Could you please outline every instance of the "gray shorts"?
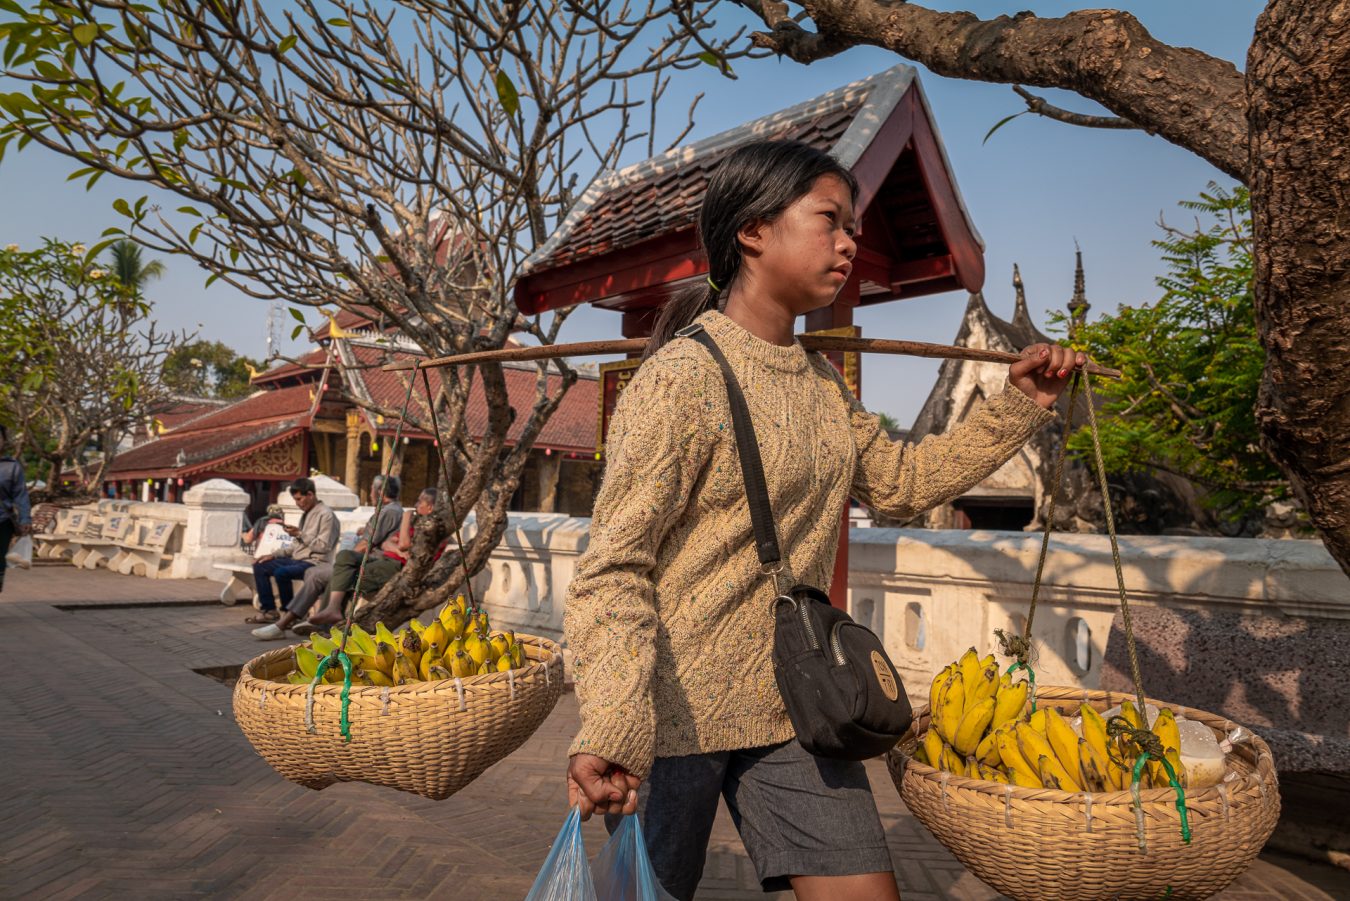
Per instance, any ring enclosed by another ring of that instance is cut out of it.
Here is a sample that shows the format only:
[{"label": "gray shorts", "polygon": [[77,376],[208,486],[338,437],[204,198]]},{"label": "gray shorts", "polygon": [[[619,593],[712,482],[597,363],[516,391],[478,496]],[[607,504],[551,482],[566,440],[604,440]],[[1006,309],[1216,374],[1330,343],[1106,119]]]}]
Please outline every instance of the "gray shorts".
[{"label": "gray shorts", "polygon": [[[681,901],[691,901],[701,877],[719,798],[724,798],[765,893],[790,890],[789,877],[801,875],[833,876],[892,871],[893,866],[863,763],[815,758],[795,740],[772,746],[726,752],[657,759],[639,794],[639,815],[654,869],[664,888]],[[617,828],[618,818],[606,817],[609,830]]]}]

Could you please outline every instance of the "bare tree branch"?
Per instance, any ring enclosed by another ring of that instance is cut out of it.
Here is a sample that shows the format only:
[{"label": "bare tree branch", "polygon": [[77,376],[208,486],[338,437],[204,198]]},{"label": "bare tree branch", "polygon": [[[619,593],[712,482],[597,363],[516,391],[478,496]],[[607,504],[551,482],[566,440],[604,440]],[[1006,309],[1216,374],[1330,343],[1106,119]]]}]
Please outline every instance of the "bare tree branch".
[{"label": "bare tree branch", "polygon": [[1119,117],[1110,117],[1076,113],[1061,108],[1049,103],[1044,99],[1028,91],[1016,84],[1012,89],[1026,102],[1029,112],[1061,122],[1081,127],[1115,129],[1140,129],[1139,125],[1127,119]]},{"label": "bare tree branch", "polygon": [[[753,34],[753,43],[807,64],[861,44],[882,47],[922,64],[940,75],[972,80],[1069,89],[1102,104],[1120,117],[1193,152],[1235,178],[1246,181],[1248,169],[1246,99],[1243,75],[1233,64],[1189,48],[1172,47],[1155,39],[1131,13],[1107,9],[1074,11],[1057,18],[1040,18],[1029,12],[983,20],[968,12],[938,12],[913,3],[890,3],[883,0],[806,0],[791,4],[777,0],[733,0],[758,15],[770,30]],[[815,29],[806,30],[789,7],[798,7]]]}]

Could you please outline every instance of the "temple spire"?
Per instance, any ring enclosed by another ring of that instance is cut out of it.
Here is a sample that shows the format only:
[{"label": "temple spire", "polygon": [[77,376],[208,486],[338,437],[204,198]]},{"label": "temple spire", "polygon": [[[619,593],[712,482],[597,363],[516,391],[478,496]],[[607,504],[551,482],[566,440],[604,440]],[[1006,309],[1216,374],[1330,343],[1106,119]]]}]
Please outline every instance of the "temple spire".
[{"label": "temple spire", "polygon": [[1085,295],[1085,282],[1081,250],[1076,243],[1076,264],[1073,295],[1067,305],[1072,319],[1075,323],[1081,323],[1085,321],[1087,312],[1090,307]]},{"label": "temple spire", "polygon": [[1012,323],[1021,328],[1029,329],[1033,327],[1028,307],[1023,283],[1018,264],[1014,263],[1012,283],[1015,290],[1015,308]]}]

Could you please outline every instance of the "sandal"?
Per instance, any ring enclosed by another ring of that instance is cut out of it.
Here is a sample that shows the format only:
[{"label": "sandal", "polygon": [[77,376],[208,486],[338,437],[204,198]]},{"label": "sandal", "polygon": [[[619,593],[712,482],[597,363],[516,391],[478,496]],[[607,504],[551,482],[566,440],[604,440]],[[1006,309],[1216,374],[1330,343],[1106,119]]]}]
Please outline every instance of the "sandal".
[{"label": "sandal", "polygon": [[244,622],[251,625],[261,625],[274,623],[279,619],[280,615],[277,611],[263,611],[246,618]]},{"label": "sandal", "polygon": [[320,625],[307,621],[296,623],[291,629],[292,633],[300,637],[307,637],[324,629]]}]

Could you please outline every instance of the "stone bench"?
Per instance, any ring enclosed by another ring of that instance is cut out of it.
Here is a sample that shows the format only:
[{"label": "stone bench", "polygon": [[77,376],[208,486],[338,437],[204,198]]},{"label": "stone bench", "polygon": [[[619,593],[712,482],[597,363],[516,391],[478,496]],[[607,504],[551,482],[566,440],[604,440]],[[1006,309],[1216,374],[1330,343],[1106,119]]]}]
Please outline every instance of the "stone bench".
[{"label": "stone bench", "polygon": [[34,535],[35,555],[42,559],[58,560],[67,558],[73,554],[72,542],[84,533],[88,521],[93,514],[89,509],[72,508],[57,510],[54,527],[51,532]]},{"label": "stone bench", "polygon": [[134,526],[134,518],[124,513],[117,513],[106,516],[101,523],[90,521],[81,535],[69,542],[72,552],[71,563],[79,568],[92,569],[107,565],[120,551],[122,546],[127,540]]},{"label": "stone bench", "polygon": [[180,530],[180,524],[174,521],[136,518],[124,540],[118,544],[116,551],[107,563],[108,569],[126,575],[137,575],[152,578],[168,577],[177,548],[174,541]]}]

